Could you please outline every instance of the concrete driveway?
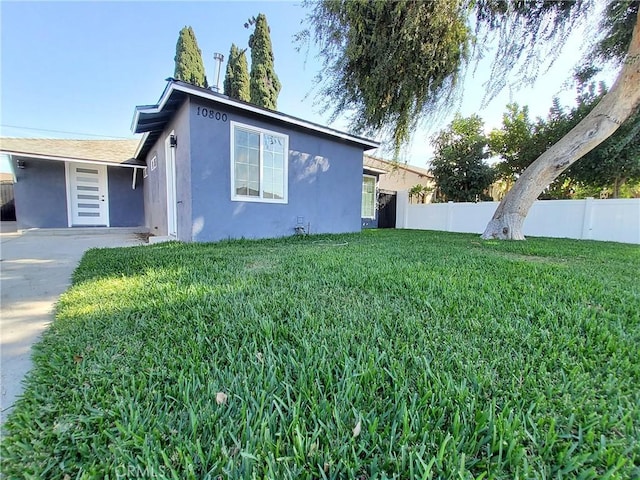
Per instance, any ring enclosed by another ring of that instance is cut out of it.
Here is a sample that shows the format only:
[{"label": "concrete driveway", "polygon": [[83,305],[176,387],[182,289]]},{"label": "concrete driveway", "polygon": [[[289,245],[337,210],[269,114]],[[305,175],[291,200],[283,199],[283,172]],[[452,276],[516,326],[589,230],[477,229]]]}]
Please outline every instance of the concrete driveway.
[{"label": "concrete driveway", "polygon": [[106,229],[99,231],[86,229],[76,230],[70,235],[69,229],[52,231],[29,231],[22,234],[10,231],[10,225],[4,225],[0,234],[0,278],[1,282],[0,351],[0,424],[3,424],[17,397],[22,391],[22,380],[31,367],[31,348],[51,321],[53,308],[60,294],[69,287],[71,275],[86,249],[96,247],[118,247],[144,244],[143,240],[130,229]]}]

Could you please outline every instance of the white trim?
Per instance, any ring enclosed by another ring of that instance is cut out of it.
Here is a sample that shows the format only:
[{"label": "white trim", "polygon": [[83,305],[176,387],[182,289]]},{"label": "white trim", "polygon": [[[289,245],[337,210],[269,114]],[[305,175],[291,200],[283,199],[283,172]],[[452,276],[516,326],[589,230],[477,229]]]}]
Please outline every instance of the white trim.
[{"label": "white trim", "polygon": [[144,168],[144,165],[136,165],[113,162],[94,160],[81,159],[70,157],[61,157],[46,155],[2,150],[0,152],[25,158],[30,158],[65,162],[82,163],[111,166],[134,168]]},{"label": "white trim", "polygon": [[[362,216],[362,207],[361,210],[361,218],[370,219],[375,219],[376,217],[377,205],[376,197],[377,183],[377,177],[373,175],[363,174],[363,182],[365,177],[367,178],[371,178],[374,180],[373,205],[373,216]],[[365,192],[361,192],[361,199],[362,197],[362,193],[364,193]]]},{"label": "white trim", "polygon": [[[165,138],[164,144],[165,146],[165,155],[166,199],[165,203],[167,210],[167,235],[174,239],[178,238],[177,200],[177,183],[175,157],[175,149],[170,144],[170,139],[175,133],[173,129]],[[169,187],[171,180],[173,183],[172,187],[173,195],[173,200],[172,205],[169,204],[170,200],[169,195]],[[175,225],[175,232],[171,232],[171,231]],[[171,169],[171,176],[168,174]]]},{"label": "white trim", "polygon": [[157,168],[157,155],[154,155],[150,161],[150,170],[153,171]]},{"label": "white trim", "polygon": [[[226,97],[208,93],[181,85],[170,83],[163,93],[158,104],[147,108],[136,107],[132,124],[132,131],[135,132],[139,119],[141,113],[149,114],[160,113],[174,90],[183,92],[218,103],[231,106],[266,117],[268,117],[279,120],[285,123],[296,125],[308,129],[371,147],[371,149],[378,148],[380,143],[314,124],[304,120],[293,118],[275,111],[271,111],[263,109],[247,104],[236,101]],[[142,140],[140,146],[146,139],[146,135]],[[135,155],[139,154],[139,148]]]},{"label": "white trim", "polygon": [[363,168],[363,170],[375,173],[381,174],[385,174],[390,173],[386,170],[380,169],[381,168],[372,167],[364,165]]},{"label": "white trim", "polygon": [[[230,181],[231,201],[282,204],[288,204],[288,191],[289,137],[283,133],[254,126],[234,121],[230,121]],[[234,163],[235,154],[234,129],[237,127],[260,134],[259,165],[259,181],[260,197],[253,197],[238,195],[235,192],[235,161]],[[265,134],[280,137],[284,139],[283,180],[283,199],[271,199],[262,197],[263,179],[263,135]]]},{"label": "white trim", "polygon": [[[145,143],[148,136],[149,136],[150,132],[145,132],[138,145],[134,153],[134,158],[137,158],[142,148]],[[137,123],[138,116],[137,111],[134,117]],[[133,126],[132,124],[132,128],[133,130]]]}]

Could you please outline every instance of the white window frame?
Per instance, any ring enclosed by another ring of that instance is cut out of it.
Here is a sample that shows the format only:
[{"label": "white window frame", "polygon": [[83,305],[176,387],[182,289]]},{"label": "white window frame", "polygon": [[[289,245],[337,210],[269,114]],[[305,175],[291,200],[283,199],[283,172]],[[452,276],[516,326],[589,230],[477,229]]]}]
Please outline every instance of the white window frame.
[{"label": "white window frame", "polygon": [[362,186],[364,187],[364,178],[369,178],[373,179],[374,186],[373,195],[373,215],[371,216],[366,215],[362,215],[362,209],[364,206],[364,202],[362,202],[364,195],[364,188],[362,190],[361,195],[361,218],[371,219],[375,219],[377,207],[376,190],[377,192],[377,177],[373,175],[363,174],[363,179]]},{"label": "white window frame", "polygon": [[155,170],[157,167],[157,157],[158,156],[154,155],[150,162],[150,167],[151,171]]},{"label": "white window frame", "polygon": [[[288,142],[289,138],[286,134],[242,123],[231,121],[230,124],[230,188],[232,201],[286,204],[288,203],[288,175],[289,153]],[[259,164],[260,169],[259,174],[260,196],[256,197],[239,195],[235,193],[235,128],[238,127],[250,131],[260,135]],[[284,141],[283,199],[279,199],[263,198],[263,134],[281,137]]]}]

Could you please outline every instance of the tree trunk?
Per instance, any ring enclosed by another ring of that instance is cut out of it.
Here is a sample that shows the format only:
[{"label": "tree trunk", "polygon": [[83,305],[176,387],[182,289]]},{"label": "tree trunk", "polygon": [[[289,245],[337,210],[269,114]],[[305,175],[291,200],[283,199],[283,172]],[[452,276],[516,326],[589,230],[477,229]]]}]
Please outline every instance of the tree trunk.
[{"label": "tree trunk", "polygon": [[551,183],[566,169],[613,134],[619,127],[636,109],[640,103],[640,11],[637,16],[632,38],[624,64],[612,88],[585,118],[564,137],[533,162],[522,174],[502,200],[482,236],[483,239],[500,239],[523,240],[522,227],[528,211],[545,187]]}]

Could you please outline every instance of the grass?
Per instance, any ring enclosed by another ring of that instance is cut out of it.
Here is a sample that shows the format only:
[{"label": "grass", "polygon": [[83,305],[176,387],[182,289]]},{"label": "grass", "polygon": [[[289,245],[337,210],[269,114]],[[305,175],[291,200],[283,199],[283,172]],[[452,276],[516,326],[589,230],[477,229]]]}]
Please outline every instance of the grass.
[{"label": "grass", "polygon": [[535,238],[522,242],[481,242],[473,235],[410,231],[367,231],[362,234],[194,245],[168,244],[122,249],[88,251],[74,275],[73,285],[58,303],[55,321],[34,350],[35,367],[28,378],[25,393],[6,424],[7,434],[2,445],[2,469],[6,478],[278,478],[441,478],[464,479],[566,478],[640,478],[640,251],[633,245]]}]

